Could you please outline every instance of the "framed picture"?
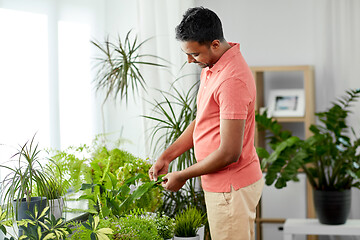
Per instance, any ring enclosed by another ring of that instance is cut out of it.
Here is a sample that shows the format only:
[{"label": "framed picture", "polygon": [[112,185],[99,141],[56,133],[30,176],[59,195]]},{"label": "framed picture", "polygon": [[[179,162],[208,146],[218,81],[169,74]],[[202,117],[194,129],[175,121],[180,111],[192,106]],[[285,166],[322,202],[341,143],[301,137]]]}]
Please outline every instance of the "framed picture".
[{"label": "framed picture", "polygon": [[268,109],[268,114],[273,117],[303,117],[305,113],[305,108],[304,89],[282,89],[280,90],[270,90],[269,94]]}]

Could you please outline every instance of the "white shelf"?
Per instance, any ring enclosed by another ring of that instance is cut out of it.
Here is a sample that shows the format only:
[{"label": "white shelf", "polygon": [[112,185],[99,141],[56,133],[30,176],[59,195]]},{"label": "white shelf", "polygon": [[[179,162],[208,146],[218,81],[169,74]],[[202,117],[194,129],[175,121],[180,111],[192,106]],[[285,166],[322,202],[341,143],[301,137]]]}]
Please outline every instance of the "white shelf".
[{"label": "white shelf", "polygon": [[341,225],[328,225],[322,224],[316,219],[287,219],[284,225],[284,240],[293,240],[294,235],[331,235],[346,236],[344,235],[350,236],[360,236],[360,219],[348,219],[346,223]]}]

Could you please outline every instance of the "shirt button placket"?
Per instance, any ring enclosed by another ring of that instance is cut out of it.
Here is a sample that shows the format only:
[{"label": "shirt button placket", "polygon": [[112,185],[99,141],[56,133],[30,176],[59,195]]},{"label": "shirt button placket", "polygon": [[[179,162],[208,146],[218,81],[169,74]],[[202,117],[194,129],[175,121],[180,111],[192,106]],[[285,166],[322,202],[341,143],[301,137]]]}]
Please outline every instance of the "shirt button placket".
[{"label": "shirt button placket", "polygon": [[204,87],[206,90],[206,86],[210,77],[211,72],[209,71],[208,70],[205,82]]}]

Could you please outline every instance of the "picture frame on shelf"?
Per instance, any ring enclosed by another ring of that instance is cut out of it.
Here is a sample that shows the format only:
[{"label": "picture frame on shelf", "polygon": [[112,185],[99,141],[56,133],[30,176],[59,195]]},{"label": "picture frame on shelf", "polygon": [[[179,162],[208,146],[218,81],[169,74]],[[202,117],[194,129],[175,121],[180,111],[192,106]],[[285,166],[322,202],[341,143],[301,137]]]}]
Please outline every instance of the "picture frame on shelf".
[{"label": "picture frame on shelf", "polygon": [[274,90],[270,90],[269,94],[268,105],[268,114],[272,117],[304,117],[305,113],[305,97],[303,89],[278,89]]}]

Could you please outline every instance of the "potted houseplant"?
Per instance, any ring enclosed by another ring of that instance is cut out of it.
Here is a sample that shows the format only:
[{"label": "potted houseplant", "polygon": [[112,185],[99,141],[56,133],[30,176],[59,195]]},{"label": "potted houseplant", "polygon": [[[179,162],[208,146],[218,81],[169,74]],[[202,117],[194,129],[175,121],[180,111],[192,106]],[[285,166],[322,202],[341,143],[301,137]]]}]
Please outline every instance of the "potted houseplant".
[{"label": "potted houseplant", "polygon": [[166,240],[173,239],[174,235],[175,225],[175,219],[165,215],[166,214],[161,213],[157,213],[154,219],[158,232],[159,236]]},{"label": "potted houseplant", "polygon": [[175,227],[174,234],[175,232],[174,240],[199,240],[200,238],[198,234],[197,236],[197,232],[202,225],[204,224],[206,219],[204,214],[202,214],[199,210],[194,207],[189,207],[182,212],[176,215],[175,218]]},{"label": "potted houseplant", "polygon": [[[93,146],[81,147],[76,148],[72,147],[62,151],[56,151],[52,158],[56,164],[61,169],[64,176],[64,181],[68,182],[74,192],[82,191],[79,199],[89,200],[89,208],[86,210],[91,213],[99,213],[101,218],[113,215],[121,215],[130,209],[139,208],[144,208],[144,210],[154,212],[162,202],[162,196],[160,188],[156,187],[146,188],[149,184],[149,180],[148,171],[151,166],[149,162],[118,148],[111,149],[95,141]],[[123,202],[130,197],[135,187],[141,187],[145,191],[140,193],[137,197],[124,203]],[[140,182],[145,184],[139,186]]]},{"label": "potted houseplant", "polygon": [[12,158],[17,158],[16,163],[14,167],[2,165],[0,167],[5,168],[11,172],[6,175],[2,183],[2,189],[1,193],[7,208],[8,214],[13,212],[17,220],[28,219],[28,215],[24,212],[29,211],[33,213],[35,204],[40,212],[47,206],[46,197],[40,196],[35,198],[33,190],[34,188],[38,189],[48,190],[47,185],[47,180],[51,178],[50,171],[47,170],[40,156],[41,152],[38,148],[38,144],[34,144],[35,134],[31,141],[26,143],[19,148],[17,152]]},{"label": "potted houseplant", "polygon": [[39,195],[42,196],[46,197],[47,200],[49,205],[49,213],[50,217],[52,215],[57,219],[61,218],[63,213],[64,201],[64,195],[66,191],[68,185],[66,181],[61,182],[55,178],[50,178],[52,179],[47,179],[45,185],[46,189],[40,189]]},{"label": "potted houseplant", "polygon": [[[352,187],[360,188],[360,154],[357,152],[360,145],[360,139],[352,128],[347,125],[346,120],[349,114],[352,103],[360,97],[360,89],[347,91],[345,96],[333,103],[331,108],[326,111],[315,114],[321,124],[311,125],[310,129],[313,135],[305,140],[292,136],[291,132],[282,130],[280,125],[274,120],[268,117],[266,113],[256,115],[256,120],[259,130],[270,130],[269,145],[273,151],[271,154],[263,148],[257,148],[258,155],[262,160],[262,167],[268,169],[265,178],[267,186],[275,183],[275,187],[282,188],[286,186],[286,182],[291,181],[298,181],[297,174],[300,169],[306,174],[308,180],[313,188],[315,209],[320,222],[326,224],[344,224],[349,214]],[[353,139],[349,136],[352,131]]]}]

